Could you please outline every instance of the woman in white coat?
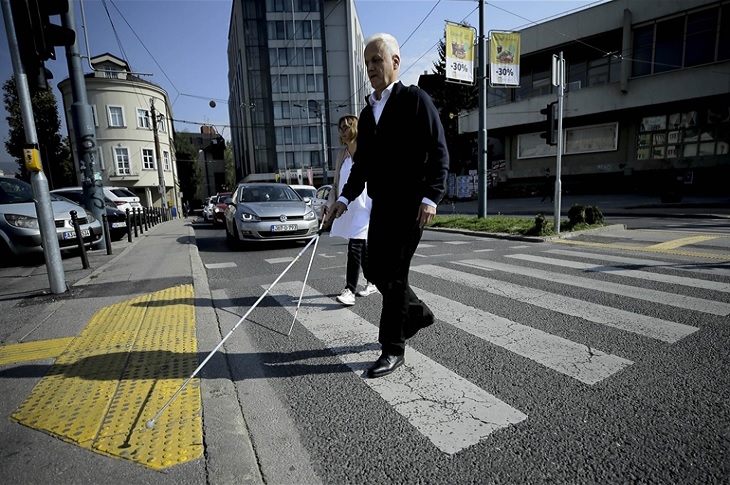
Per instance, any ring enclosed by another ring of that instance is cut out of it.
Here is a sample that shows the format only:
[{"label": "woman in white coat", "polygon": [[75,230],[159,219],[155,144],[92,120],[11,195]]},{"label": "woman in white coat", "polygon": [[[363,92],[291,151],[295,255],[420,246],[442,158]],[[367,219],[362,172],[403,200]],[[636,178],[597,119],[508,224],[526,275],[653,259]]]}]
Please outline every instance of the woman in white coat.
[{"label": "woman in white coat", "polygon": [[[357,199],[353,200],[348,206],[348,210],[339,218],[333,221],[330,233],[330,237],[341,237],[348,240],[348,246],[346,276],[346,287],[336,299],[345,306],[355,305],[355,295],[362,296],[368,296],[378,291],[376,287],[368,282],[363,290],[356,292],[360,271],[366,272],[367,262],[367,236],[372,202],[368,196],[366,188]],[[339,158],[336,167],[334,184],[329,194],[326,210],[330,209],[339,196],[349,176],[357,143],[357,130],[358,118],[354,115],[344,115],[338,122],[338,129],[341,141],[346,147]]]}]

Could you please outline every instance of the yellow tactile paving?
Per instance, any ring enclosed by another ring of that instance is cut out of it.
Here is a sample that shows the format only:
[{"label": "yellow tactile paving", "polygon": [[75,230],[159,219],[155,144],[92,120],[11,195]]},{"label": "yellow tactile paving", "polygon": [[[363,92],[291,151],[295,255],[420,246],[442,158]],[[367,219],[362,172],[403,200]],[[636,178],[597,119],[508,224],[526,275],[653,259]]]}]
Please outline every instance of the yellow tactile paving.
[{"label": "yellow tactile paving", "polygon": [[198,365],[194,315],[194,295],[192,285],[182,285],[142,296],[105,308],[96,313],[84,330],[67,345],[47,374],[13,414],[12,419],[31,427],[54,434],[64,440],[97,452],[134,461],[152,468],[160,469],[201,457],[203,452],[200,385],[198,379],[193,379],[156,421],[153,429],[145,429],[145,423],[154,416],[192,373]]},{"label": "yellow tactile paving", "polygon": [[710,240],[718,238],[720,236],[702,235],[694,236],[676,239],[653,245],[648,247],[650,249],[675,249],[679,247],[691,244]]},{"label": "yellow tactile paving", "polygon": [[662,248],[658,248],[651,246],[644,246],[609,243],[604,243],[581,241],[569,239],[558,239],[553,241],[554,243],[591,247],[617,249],[631,251],[659,253],[702,258],[724,260],[730,260],[730,254],[710,253],[694,251],[666,249]]},{"label": "yellow tactile paving", "polygon": [[74,338],[72,337],[63,338],[48,340],[28,342],[0,346],[0,365],[19,363],[58,357]]}]

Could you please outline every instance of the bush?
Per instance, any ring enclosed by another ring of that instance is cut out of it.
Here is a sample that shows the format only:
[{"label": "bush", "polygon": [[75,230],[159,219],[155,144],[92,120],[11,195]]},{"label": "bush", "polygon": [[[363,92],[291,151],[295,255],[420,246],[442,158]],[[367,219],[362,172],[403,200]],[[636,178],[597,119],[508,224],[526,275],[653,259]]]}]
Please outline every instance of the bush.
[{"label": "bush", "polygon": [[585,222],[590,225],[599,224],[604,224],[604,216],[600,210],[594,206],[590,206],[585,209]]},{"label": "bush", "polygon": [[568,216],[570,225],[573,226],[586,222],[586,211],[585,207],[579,204],[575,204],[568,210]]}]

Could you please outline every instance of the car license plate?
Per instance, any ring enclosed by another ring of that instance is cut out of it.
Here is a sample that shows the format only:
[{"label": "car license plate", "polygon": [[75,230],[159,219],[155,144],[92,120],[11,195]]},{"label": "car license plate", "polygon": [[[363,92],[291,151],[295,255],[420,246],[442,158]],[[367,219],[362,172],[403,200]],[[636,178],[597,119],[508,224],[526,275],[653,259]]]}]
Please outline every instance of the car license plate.
[{"label": "car license plate", "polygon": [[[71,231],[69,232],[64,232],[63,234],[63,238],[64,240],[71,239],[76,239],[76,235],[75,231]],[[90,230],[88,229],[82,229],[82,237],[89,237],[90,235]]]},{"label": "car license plate", "polygon": [[116,223],[112,223],[111,227],[114,228],[126,227],[126,222],[114,222]]},{"label": "car license plate", "polygon": [[288,225],[272,225],[271,227],[271,231],[274,232],[297,231],[298,227],[298,226],[294,224],[290,224]]}]

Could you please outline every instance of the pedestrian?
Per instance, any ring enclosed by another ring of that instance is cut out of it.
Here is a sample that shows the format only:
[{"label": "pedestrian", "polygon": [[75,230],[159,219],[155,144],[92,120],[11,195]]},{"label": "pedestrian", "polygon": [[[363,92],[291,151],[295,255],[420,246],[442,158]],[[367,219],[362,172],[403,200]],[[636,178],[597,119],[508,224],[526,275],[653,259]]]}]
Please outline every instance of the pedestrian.
[{"label": "pedestrian", "polygon": [[350,175],[331,211],[331,216],[335,219],[343,215],[367,186],[372,205],[367,241],[368,259],[365,269],[368,279],[376,285],[383,297],[378,339],[383,353],[367,371],[367,377],[374,378],[388,375],[404,363],[406,340],[434,322],[433,313],[415,294],[408,283],[410,263],[422,236],[423,227],[435,217],[437,204],[445,194],[449,162],[443,127],[431,98],[415,85],[407,87],[397,80],[401,60],[398,42],[392,35],[380,33],[369,37],[365,42],[364,59],[373,91],[359,117],[357,147]]},{"label": "pedestrian", "polygon": [[185,218],[187,218],[189,213],[189,207],[190,209],[189,202],[186,200],[183,205],[183,213]]},{"label": "pedestrian", "polygon": [[541,198],[541,203],[544,203],[546,198],[549,196],[552,203],[554,200],[554,182],[550,172],[550,168],[546,168],[545,180],[542,191],[543,195],[542,200]]},{"label": "pedestrian", "polygon": [[[337,301],[346,306],[351,306],[355,304],[356,291],[360,272],[367,264],[368,253],[367,246],[367,236],[372,202],[365,188],[359,196],[349,204],[347,212],[338,219],[334,220],[330,232],[330,237],[341,237],[348,240],[348,245],[346,275],[346,286],[340,295],[336,297]],[[345,115],[338,120],[338,129],[341,142],[345,145],[345,149],[338,159],[336,167],[334,184],[329,194],[327,203],[323,208],[326,214],[341,194],[341,189],[346,183],[350,174],[357,145],[357,130],[358,120],[355,115]],[[365,287],[356,294],[362,297],[368,296],[378,291],[376,287],[366,279]]]}]

